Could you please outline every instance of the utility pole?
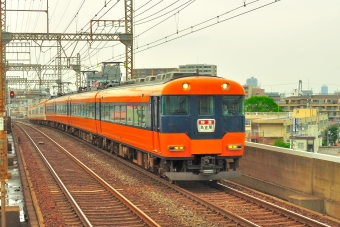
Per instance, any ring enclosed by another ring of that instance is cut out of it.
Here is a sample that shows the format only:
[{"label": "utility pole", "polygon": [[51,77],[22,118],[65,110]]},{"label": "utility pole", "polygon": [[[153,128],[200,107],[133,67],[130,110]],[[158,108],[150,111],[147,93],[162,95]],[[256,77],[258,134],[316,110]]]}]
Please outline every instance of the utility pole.
[{"label": "utility pole", "polygon": [[5,81],[5,45],[7,45],[3,43],[3,31],[5,31],[6,27],[4,18],[6,18],[5,10],[6,2],[7,1],[1,0],[0,5],[0,64],[0,88],[1,92],[0,93],[0,164],[1,198],[1,227],[6,227],[6,208],[5,210],[6,204],[5,198],[6,196],[5,183],[8,179],[7,164],[7,133],[4,127],[4,116],[6,100],[7,93],[7,89]]}]

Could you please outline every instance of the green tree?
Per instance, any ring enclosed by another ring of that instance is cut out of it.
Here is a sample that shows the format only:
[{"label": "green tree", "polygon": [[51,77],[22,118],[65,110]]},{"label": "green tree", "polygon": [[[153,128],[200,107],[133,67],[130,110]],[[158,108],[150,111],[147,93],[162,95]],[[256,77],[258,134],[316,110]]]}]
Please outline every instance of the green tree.
[{"label": "green tree", "polygon": [[334,125],[329,127],[323,132],[323,144],[327,146],[328,146],[327,141],[330,144],[334,144],[338,138],[338,125]]},{"label": "green tree", "polygon": [[286,148],[290,148],[290,143],[287,143],[282,140],[282,139],[278,139],[274,141],[274,146]]},{"label": "green tree", "polygon": [[264,96],[253,96],[245,101],[245,111],[248,112],[284,112],[281,107],[280,107],[275,103],[274,99]]}]

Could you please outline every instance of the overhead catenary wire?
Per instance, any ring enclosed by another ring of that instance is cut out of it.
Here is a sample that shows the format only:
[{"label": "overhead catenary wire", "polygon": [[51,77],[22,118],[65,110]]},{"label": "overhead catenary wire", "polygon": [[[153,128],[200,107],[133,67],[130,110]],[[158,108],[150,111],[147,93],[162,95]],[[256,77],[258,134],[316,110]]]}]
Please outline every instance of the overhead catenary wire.
[{"label": "overhead catenary wire", "polygon": [[[172,14],[171,16],[170,16],[162,21],[153,26],[140,34],[139,35],[134,37],[135,38],[136,38],[159,25],[173,16]],[[176,10],[180,7],[185,6],[176,13],[178,13],[184,9],[196,0],[190,0],[176,8],[174,10]],[[115,44],[110,46],[104,47],[101,48],[109,48],[120,45],[121,44]],[[84,56],[86,60],[86,57],[92,57],[90,56],[86,55]],[[149,8],[147,9],[149,10],[154,7],[153,6]],[[162,9],[164,10],[169,7],[165,7],[165,8]],[[168,14],[169,12],[167,13],[162,15],[162,16]],[[148,10],[143,11],[145,12]],[[170,12],[174,11],[173,10],[171,11]],[[139,15],[141,15],[140,13]],[[151,19],[150,21],[152,21]]]},{"label": "overhead catenary wire", "polygon": [[[138,49],[134,48],[134,53],[139,53],[144,51],[149,50],[163,44],[167,43],[194,33],[202,30],[230,20],[241,16],[251,12],[255,11],[273,4],[282,0],[275,0],[275,1],[268,3],[235,15],[224,19],[221,19],[221,17],[226,15],[239,9],[244,8],[243,4],[240,6],[226,12],[222,14],[212,18],[199,23],[181,30],[164,37],[148,43],[139,47]],[[113,58],[108,59],[105,61],[118,60],[122,59],[125,57],[125,53],[122,53]],[[213,21],[211,24],[198,28],[194,31],[193,28],[207,23]],[[260,0],[255,0],[246,4],[250,5],[257,2],[262,1]],[[87,69],[91,69],[95,67],[95,65],[91,66]],[[185,32],[187,32],[185,31],[190,31],[186,33],[181,35],[179,34]]]},{"label": "overhead catenary wire", "polygon": [[[234,18],[253,11],[266,6],[266,5],[248,11],[226,19],[222,20],[222,16],[242,7],[244,7],[243,3],[242,6],[238,7],[235,9],[227,12],[218,16],[197,24],[175,32],[162,38],[157,39],[153,41],[143,45],[138,45],[138,49],[134,48],[134,53],[139,53],[144,51],[149,50],[158,46],[169,42],[183,37],[196,32],[206,29],[210,27]],[[100,50],[99,49],[100,45],[106,45],[104,44],[99,44],[95,47],[99,50],[86,50],[87,54],[85,56],[81,55],[82,57],[91,58],[94,54],[98,54]],[[115,56],[104,61],[109,61],[112,59],[121,59],[125,57],[125,53]],[[66,50],[71,47],[72,43],[71,41],[65,48]],[[88,69],[92,68],[97,66],[97,64],[93,64],[88,67]],[[85,28],[89,23],[88,23],[79,31],[83,32]],[[86,42],[81,50],[84,50],[88,44]],[[140,39],[140,34],[133,37]],[[268,5],[279,1],[277,1],[267,4]],[[52,57],[49,64],[52,64]],[[65,30],[65,31],[69,28],[69,24]],[[108,49],[115,45],[107,47]],[[246,5],[253,4],[251,2]],[[103,7],[100,12],[105,8]],[[252,2],[261,1],[259,0],[255,1]],[[212,22],[209,25],[208,22]],[[187,2],[192,2],[191,0]],[[141,13],[137,15],[142,15]],[[173,14],[170,18],[172,18]],[[71,20],[72,21],[75,19]],[[107,45],[107,40],[106,43]],[[106,47],[101,47],[104,48]]]},{"label": "overhead catenary wire", "polygon": [[[89,28],[85,30],[84,30],[87,25],[89,25],[89,21],[83,28],[78,31],[81,32],[85,32],[89,30]],[[49,65],[54,62],[53,58],[55,57],[51,58],[49,62],[47,62],[47,65]],[[104,5],[104,8],[103,6],[99,12],[95,14],[95,17],[106,7]],[[74,16],[73,18],[70,22],[66,29],[65,28],[65,32],[74,19]],[[66,47],[65,50],[67,50],[75,41],[72,42],[70,41],[69,43],[71,42],[72,43],[70,44],[69,44],[69,47]],[[108,11],[108,10],[99,17],[99,19],[103,17]],[[139,9],[143,8],[143,6],[145,6],[151,1],[149,1],[141,7],[139,7]],[[80,6],[76,13],[80,13],[79,12],[81,8]],[[86,44],[85,43],[83,47],[80,51],[84,49],[86,46]],[[52,49],[50,48],[52,47],[48,48],[45,52]],[[106,4],[108,5],[112,0],[111,0]],[[113,5],[115,6],[119,1],[118,1]],[[56,43],[52,45],[53,46],[57,45],[56,44]],[[113,7],[109,8],[112,9],[112,8]],[[94,18],[94,17],[92,18],[93,20]],[[65,44],[67,45],[68,45],[68,44]]]},{"label": "overhead catenary wire", "polygon": [[[230,13],[240,9],[244,8],[244,4],[215,17],[209,19],[199,23],[195,25],[179,31],[178,30],[174,33],[154,41],[141,46],[138,46],[138,49],[134,48],[134,53],[136,54],[160,45],[183,37],[193,33],[207,28],[213,26],[217,24],[237,17],[253,11],[259,9],[277,2],[281,0],[277,0],[277,1],[272,2],[256,8],[226,19],[222,20],[220,20],[220,18]],[[207,23],[211,21],[215,21],[217,18],[217,22],[213,23],[202,28],[200,28],[194,31],[192,30],[193,28]],[[123,53],[118,55],[114,58],[107,59],[106,61],[123,59],[126,56]],[[189,30],[190,30],[190,32],[183,35],[181,35],[171,39],[167,39],[178,34]],[[247,3],[247,5],[251,5],[262,0],[256,0],[251,2]],[[87,68],[91,69],[96,66],[95,65],[93,65]],[[136,37],[140,35],[139,33]]]}]

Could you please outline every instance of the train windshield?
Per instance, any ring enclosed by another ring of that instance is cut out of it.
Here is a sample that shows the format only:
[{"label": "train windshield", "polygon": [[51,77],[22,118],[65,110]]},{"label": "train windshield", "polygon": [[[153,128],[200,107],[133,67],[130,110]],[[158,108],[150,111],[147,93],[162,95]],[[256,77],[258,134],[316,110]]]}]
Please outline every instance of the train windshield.
[{"label": "train windshield", "polygon": [[223,96],[222,101],[222,114],[225,115],[244,115],[244,96]]},{"label": "train windshield", "polygon": [[187,96],[162,96],[162,101],[161,99],[162,106],[161,111],[162,115],[188,115],[189,113],[189,97]]},{"label": "train windshield", "polygon": [[198,114],[201,115],[214,115],[214,111],[215,107],[214,102],[214,96],[199,96],[198,99]]}]

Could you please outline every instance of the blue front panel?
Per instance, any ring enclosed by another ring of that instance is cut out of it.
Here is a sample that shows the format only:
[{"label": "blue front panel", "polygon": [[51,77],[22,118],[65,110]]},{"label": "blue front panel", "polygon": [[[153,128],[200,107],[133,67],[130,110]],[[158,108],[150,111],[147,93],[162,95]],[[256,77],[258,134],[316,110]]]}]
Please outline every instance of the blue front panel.
[{"label": "blue front panel", "polygon": [[[231,132],[245,132],[245,117],[241,111],[237,112],[232,112],[230,109],[228,115],[223,114],[222,104],[223,100],[223,96],[214,96],[213,99],[214,106],[212,110],[208,111],[206,115],[202,114],[199,104],[203,96],[190,96],[189,101],[188,110],[187,108],[188,114],[186,115],[161,115],[161,119],[160,130],[161,133],[186,133],[190,139],[221,139],[226,133]],[[207,119],[215,120],[215,132],[198,132],[197,120]],[[170,108],[165,105],[164,109],[165,108]]]},{"label": "blue front panel", "polygon": [[183,133],[187,134],[189,138],[194,139],[221,139],[226,133],[231,132],[245,132],[245,116],[221,116],[217,119],[213,116],[205,117],[207,118],[216,120],[215,124],[215,132],[205,133],[198,132],[197,124],[197,120],[202,118],[197,116],[187,115],[189,116],[161,116],[161,124],[160,133]]}]

